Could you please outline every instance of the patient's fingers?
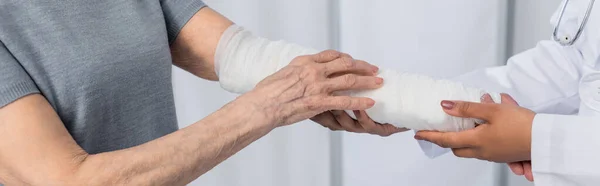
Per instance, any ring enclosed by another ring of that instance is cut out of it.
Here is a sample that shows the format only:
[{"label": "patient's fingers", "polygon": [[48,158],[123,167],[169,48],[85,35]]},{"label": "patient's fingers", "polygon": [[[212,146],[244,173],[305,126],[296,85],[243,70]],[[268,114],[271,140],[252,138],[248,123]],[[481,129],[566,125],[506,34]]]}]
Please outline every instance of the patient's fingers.
[{"label": "patient's fingers", "polygon": [[361,126],[365,129],[367,133],[374,134],[382,136],[389,136],[396,133],[400,132],[407,131],[407,129],[401,129],[389,124],[382,124],[384,125],[375,122],[367,115],[365,111],[354,111],[354,113],[357,119]]},{"label": "patient's fingers", "polygon": [[355,120],[350,117],[345,111],[335,110],[334,111],[330,111],[333,115],[339,124],[340,125],[346,130],[350,132],[360,133],[364,133],[365,131],[363,127]]},{"label": "patient's fingers", "polygon": [[335,118],[332,113],[328,112],[324,112],[310,119],[333,131],[336,131],[344,129],[339,124]]}]

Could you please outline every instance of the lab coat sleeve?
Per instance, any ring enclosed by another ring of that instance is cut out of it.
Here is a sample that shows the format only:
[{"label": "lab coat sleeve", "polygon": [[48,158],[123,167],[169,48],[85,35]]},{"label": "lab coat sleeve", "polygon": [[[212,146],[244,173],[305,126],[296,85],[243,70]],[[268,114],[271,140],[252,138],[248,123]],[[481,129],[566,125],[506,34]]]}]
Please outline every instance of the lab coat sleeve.
[{"label": "lab coat sleeve", "polygon": [[532,169],[534,176],[536,185],[541,185],[545,186],[554,185],[568,186],[573,185],[598,185],[600,182],[600,171],[598,171],[598,165],[600,165],[600,137],[597,132],[600,131],[600,117],[591,117],[543,114],[539,114],[534,118],[532,130],[532,145],[531,149]]},{"label": "lab coat sleeve", "polygon": [[[508,65],[478,70],[460,76],[454,79],[468,86],[480,88],[493,92],[506,93],[510,95],[522,106],[539,113],[569,114],[573,114],[577,112],[579,105],[578,86],[581,75],[579,68],[581,60],[581,54],[574,48],[561,46],[553,41],[540,41],[536,47],[514,56],[508,60]],[[449,151],[428,142],[419,141],[420,146],[427,156],[433,158],[441,155]]]}]

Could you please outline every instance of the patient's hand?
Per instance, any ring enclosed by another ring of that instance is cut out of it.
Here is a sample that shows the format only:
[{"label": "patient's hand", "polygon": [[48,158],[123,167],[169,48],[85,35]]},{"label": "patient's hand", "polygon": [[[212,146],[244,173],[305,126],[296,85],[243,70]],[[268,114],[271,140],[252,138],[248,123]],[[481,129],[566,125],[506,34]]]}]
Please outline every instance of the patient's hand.
[{"label": "patient's hand", "polygon": [[396,133],[407,131],[409,129],[399,128],[389,124],[380,124],[375,122],[363,111],[354,111],[354,115],[358,118],[355,120],[348,115],[345,111],[329,111],[320,114],[310,119],[328,128],[333,131],[343,130],[345,131],[357,133],[366,133],[383,136],[384,137],[389,136]]}]

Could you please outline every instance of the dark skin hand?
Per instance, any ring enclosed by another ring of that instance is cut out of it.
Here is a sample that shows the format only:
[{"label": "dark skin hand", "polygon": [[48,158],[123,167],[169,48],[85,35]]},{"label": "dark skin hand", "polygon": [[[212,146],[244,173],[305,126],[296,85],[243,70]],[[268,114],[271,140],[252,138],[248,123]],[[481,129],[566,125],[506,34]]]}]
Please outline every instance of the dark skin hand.
[{"label": "dark skin hand", "polygon": [[[525,161],[516,162],[506,163],[514,174],[519,176],[523,176],[528,180],[532,182],[534,181],[532,170],[531,162],[532,161],[529,160]],[[516,100],[513,99],[510,95],[506,94],[501,94],[502,99],[501,100],[501,104],[506,104],[515,106],[519,106],[519,105]],[[482,100],[483,103],[495,103],[489,95],[485,95]]]},{"label": "dark skin hand", "polygon": [[444,132],[426,131],[418,132],[415,138],[432,142],[444,148],[452,148],[453,153],[458,157],[473,158],[496,162],[518,162],[516,163],[508,163],[512,171],[519,175],[525,175],[528,180],[534,180],[531,171],[530,155],[531,147],[531,131],[532,123],[535,113],[532,111],[518,106],[514,100],[507,95],[503,95],[503,103],[501,104],[464,102],[460,101],[442,101],[442,106],[445,112],[453,116],[468,118],[476,118],[485,120],[487,123],[480,125],[473,129],[460,132]]}]

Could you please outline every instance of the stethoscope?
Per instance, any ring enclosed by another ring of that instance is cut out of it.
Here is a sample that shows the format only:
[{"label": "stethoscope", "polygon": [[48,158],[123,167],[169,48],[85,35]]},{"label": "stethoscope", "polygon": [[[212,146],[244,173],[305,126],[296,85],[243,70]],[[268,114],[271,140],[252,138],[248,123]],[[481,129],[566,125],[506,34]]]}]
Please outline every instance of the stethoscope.
[{"label": "stethoscope", "polygon": [[579,38],[584,30],[587,23],[595,2],[595,0],[590,0],[585,16],[576,34],[572,37],[568,35],[567,35],[560,37],[558,36],[558,32],[565,13],[567,7],[570,1],[571,0],[565,0],[563,6],[562,4],[561,12],[558,19],[558,22],[554,29],[553,35],[553,39],[560,44],[564,46],[570,46],[574,44]]}]

